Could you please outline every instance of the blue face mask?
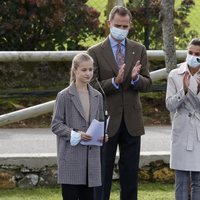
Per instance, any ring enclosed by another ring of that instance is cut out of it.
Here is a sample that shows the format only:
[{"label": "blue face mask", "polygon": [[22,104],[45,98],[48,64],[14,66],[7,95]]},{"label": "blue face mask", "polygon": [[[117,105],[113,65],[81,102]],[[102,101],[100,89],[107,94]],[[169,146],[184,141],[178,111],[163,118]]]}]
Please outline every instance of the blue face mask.
[{"label": "blue face mask", "polygon": [[111,35],[117,40],[123,41],[121,40],[123,40],[127,37],[129,30],[125,30],[114,27],[111,27],[110,30]]},{"label": "blue face mask", "polygon": [[199,66],[200,66],[200,56],[195,56],[188,54],[187,53],[186,61],[189,66],[193,68],[195,68]]}]

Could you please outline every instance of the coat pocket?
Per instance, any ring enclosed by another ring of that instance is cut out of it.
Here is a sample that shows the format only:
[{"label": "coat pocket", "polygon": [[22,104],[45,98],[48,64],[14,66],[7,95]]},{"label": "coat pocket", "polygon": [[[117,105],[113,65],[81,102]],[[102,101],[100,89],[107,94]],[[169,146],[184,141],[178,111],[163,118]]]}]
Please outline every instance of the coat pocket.
[{"label": "coat pocket", "polygon": [[172,132],[174,136],[180,136],[183,131],[183,127],[185,126],[183,126],[185,122],[185,116],[183,114],[175,113],[172,123]]}]

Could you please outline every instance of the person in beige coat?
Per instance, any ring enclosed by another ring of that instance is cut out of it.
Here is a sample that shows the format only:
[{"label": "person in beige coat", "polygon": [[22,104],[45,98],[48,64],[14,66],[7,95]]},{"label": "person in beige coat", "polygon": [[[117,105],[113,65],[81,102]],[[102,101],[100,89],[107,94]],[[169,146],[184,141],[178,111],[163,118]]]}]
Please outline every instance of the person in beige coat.
[{"label": "person in beige coat", "polygon": [[65,89],[58,93],[56,100],[52,122],[51,128],[53,133],[57,135],[57,149],[58,171],[58,182],[62,187],[62,192],[63,200],[93,200],[93,188],[101,185],[101,174],[100,151],[100,146],[94,146],[82,145],[80,141],[90,141],[92,138],[90,134],[85,133],[90,124],[93,119],[104,120],[103,111],[103,102],[101,93],[88,84],[93,76],[93,60],[87,53],[80,53],[73,58],[71,72],[71,84]]},{"label": "person in beige coat", "polygon": [[172,131],[171,148],[170,167],[175,170],[175,177],[176,193],[175,191],[176,200],[188,200],[190,195],[189,190],[191,185],[191,200],[200,200],[200,39],[196,38],[191,41],[188,46],[186,62],[182,63],[178,68],[173,70],[169,73],[167,86],[166,101],[166,106],[169,111],[172,112]]}]

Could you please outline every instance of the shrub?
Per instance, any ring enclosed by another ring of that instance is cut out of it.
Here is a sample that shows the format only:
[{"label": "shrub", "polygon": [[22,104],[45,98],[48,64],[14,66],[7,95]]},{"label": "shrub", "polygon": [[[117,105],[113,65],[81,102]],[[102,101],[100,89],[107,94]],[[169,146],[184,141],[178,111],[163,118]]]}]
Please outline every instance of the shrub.
[{"label": "shrub", "polygon": [[[162,49],[162,19],[159,18],[161,0],[128,0],[127,7],[131,12],[133,16],[133,27],[130,31],[130,35],[133,39],[137,39],[140,42],[144,43],[147,49]],[[184,30],[190,26],[186,19],[188,16],[193,5],[190,1],[185,1],[181,4],[179,9],[175,11],[174,15],[175,19],[174,18],[175,39],[176,47],[180,49],[184,49],[187,45],[188,41],[190,41],[197,33],[194,31],[189,31],[188,33]]]},{"label": "shrub", "polygon": [[69,49],[71,50],[84,48],[79,45],[80,40],[85,40],[88,36],[92,36],[94,39],[98,37],[101,31],[101,27],[99,27],[99,17],[100,13],[93,8],[85,4],[87,0],[13,0],[0,0],[0,50],[20,51],[33,50],[62,50]]}]

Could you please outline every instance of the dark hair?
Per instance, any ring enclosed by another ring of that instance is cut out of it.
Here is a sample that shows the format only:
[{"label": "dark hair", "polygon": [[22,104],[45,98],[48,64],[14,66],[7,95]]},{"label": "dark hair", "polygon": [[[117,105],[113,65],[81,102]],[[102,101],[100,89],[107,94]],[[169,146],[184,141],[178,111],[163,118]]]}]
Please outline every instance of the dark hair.
[{"label": "dark hair", "polygon": [[189,42],[188,46],[191,45],[200,46],[200,38],[194,38]]},{"label": "dark hair", "polygon": [[115,8],[114,6],[110,12],[109,17],[109,21],[113,20],[113,19],[115,15],[115,14],[119,14],[120,16],[124,16],[128,15],[130,19],[131,22],[132,20],[132,15],[130,11],[126,8],[122,6],[115,6]]},{"label": "dark hair", "polygon": [[77,69],[80,65],[81,62],[86,61],[91,61],[92,63],[94,62],[93,59],[89,54],[85,53],[80,53],[78,54],[74,57],[72,61],[71,72],[70,79],[70,83],[76,80],[75,74],[74,71],[77,70]]}]

